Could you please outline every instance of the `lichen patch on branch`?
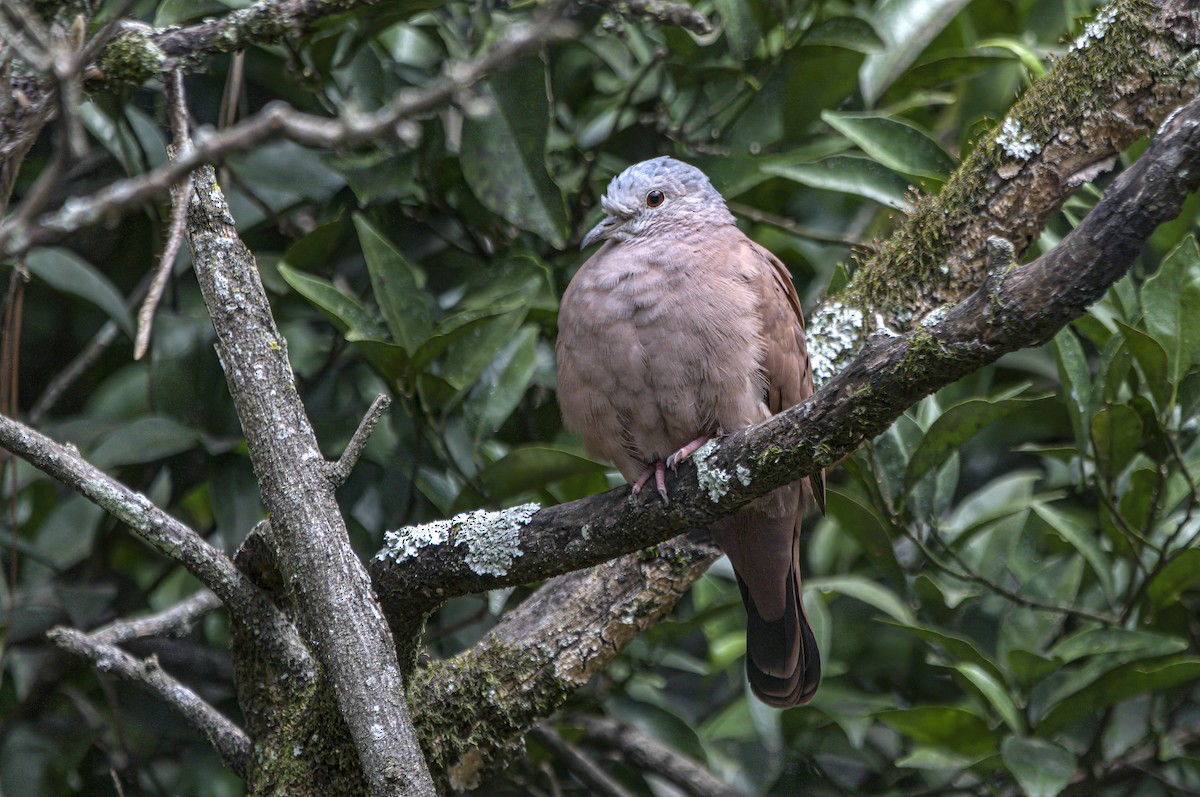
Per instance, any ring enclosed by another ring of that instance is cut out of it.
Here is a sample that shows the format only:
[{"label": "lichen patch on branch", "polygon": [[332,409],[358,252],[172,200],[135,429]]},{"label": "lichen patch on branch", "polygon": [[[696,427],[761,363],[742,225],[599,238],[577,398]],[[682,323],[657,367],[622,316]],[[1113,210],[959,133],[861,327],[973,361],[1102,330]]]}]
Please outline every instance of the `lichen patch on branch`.
[{"label": "lichen patch on branch", "polygon": [[471,571],[479,575],[504,576],[515,558],[523,555],[520,547],[520,531],[541,508],[538,503],[528,503],[500,511],[478,510],[458,514],[452,518],[418,526],[405,527],[385,533],[384,546],[377,556],[378,559],[390,559],[397,562],[420,555],[423,549],[448,543],[453,546],[466,545],[469,550],[464,560]]},{"label": "lichen patch on branch", "polygon": [[728,492],[731,479],[731,474],[727,471],[714,465],[708,458],[716,447],[716,439],[707,442],[693,454],[692,459],[697,469],[697,479],[701,488],[705,491],[712,502],[716,503]]}]

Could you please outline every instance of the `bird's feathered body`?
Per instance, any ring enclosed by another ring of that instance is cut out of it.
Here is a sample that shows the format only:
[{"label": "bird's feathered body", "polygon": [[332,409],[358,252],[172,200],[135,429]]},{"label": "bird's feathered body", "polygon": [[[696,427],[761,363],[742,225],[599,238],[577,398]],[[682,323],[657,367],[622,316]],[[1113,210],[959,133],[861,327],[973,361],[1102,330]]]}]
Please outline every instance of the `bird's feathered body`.
[{"label": "bird's feathered body", "polygon": [[[603,202],[609,216],[586,238],[609,238],[602,248],[579,269],[564,295],[559,315],[558,394],[565,422],[581,432],[588,452],[612,462],[630,483],[692,442],[756,423],[810,396],[812,384],[800,307],[789,273],[779,260],[745,236],[735,225],[722,199],[699,170],[666,157],[635,165],[614,179]],[[774,491],[711,527],[715,539],[734,565],[748,610],[748,672],[753,689],[764,701],[781,707],[810,700],[819,679],[819,658],[800,600],[799,525],[805,506],[825,502],[822,477]]]}]

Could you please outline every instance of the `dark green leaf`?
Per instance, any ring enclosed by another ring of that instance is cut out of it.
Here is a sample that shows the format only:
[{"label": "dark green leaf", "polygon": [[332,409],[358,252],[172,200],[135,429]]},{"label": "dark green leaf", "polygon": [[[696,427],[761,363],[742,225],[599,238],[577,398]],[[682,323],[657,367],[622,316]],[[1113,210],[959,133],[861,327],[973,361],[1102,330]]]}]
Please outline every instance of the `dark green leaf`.
[{"label": "dark green leaf", "polygon": [[904,194],[908,188],[908,182],[872,159],[850,156],[836,156],[814,163],[764,166],[764,171],[812,187],[862,196],[893,208],[902,208],[908,204]]},{"label": "dark green leaf", "polygon": [[753,12],[753,4],[747,0],[713,0],[720,17],[728,48],[735,58],[744,60],[753,56],[762,39],[762,31]]},{"label": "dark green leaf", "polygon": [[1107,707],[1140,694],[1163,691],[1200,678],[1200,657],[1181,657],[1164,663],[1151,663],[1137,662],[1117,668],[1054,705],[1037,724],[1035,732],[1039,737],[1051,737],[1077,721],[1096,716]]},{"label": "dark green leaf", "polygon": [[905,120],[874,115],[827,112],[822,113],[821,118],[857,145],[870,157],[888,168],[901,173],[944,180],[955,165],[953,159],[923,131]]},{"label": "dark green leaf", "polygon": [[1195,311],[1200,305],[1200,254],[1194,237],[1189,236],[1164,260],[1158,272],[1143,284],[1141,298],[1147,330],[1163,347],[1168,356],[1168,378],[1176,387],[1193,364],[1200,362],[1200,315]]},{"label": "dark green leaf", "polygon": [[1156,406],[1162,410],[1166,408],[1171,396],[1167,353],[1160,342],[1143,331],[1118,320],[1116,322],[1128,348],[1133,354],[1141,370],[1146,386],[1154,399]]},{"label": "dark green leaf", "polygon": [[199,433],[169,418],[161,417],[145,417],[123,426],[103,440],[89,455],[89,460],[99,468],[110,468],[123,465],[149,463],[181,453],[195,447],[199,441]]},{"label": "dark green leaf", "polygon": [[354,221],[370,274],[375,295],[394,340],[411,355],[432,330],[434,303],[432,297],[424,291],[424,275],[375,227],[362,214],[355,214]]},{"label": "dark green leaf", "polygon": [[864,53],[876,52],[884,48],[884,44],[869,22],[860,18],[843,16],[829,19],[810,30],[803,41],[807,45],[826,45],[842,47]]},{"label": "dark green leaf", "polygon": [[1180,595],[1200,581],[1200,548],[1188,548],[1178,553],[1153,579],[1148,586],[1147,594],[1152,604],[1160,609],[1174,604]]},{"label": "dark green leaf", "polygon": [[535,233],[559,249],[566,245],[567,216],[562,194],[546,170],[546,141],[549,119],[549,110],[543,65],[538,58],[527,58],[517,66],[489,80],[478,90],[482,99],[491,102],[486,113],[468,116],[462,128],[461,162],[464,178],[474,194],[487,208],[518,227]]},{"label": "dark green leaf", "polygon": [[606,470],[607,466],[580,455],[571,450],[549,446],[532,445],[515,448],[500,459],[483,469],[480,476],[492,500],[505,501],[521,494],[545,488],[550,484],[572,476]]},{"label": "dark green leaf", "polygon": [[1142,437],[1142,422],[1137,412],[1127,405],[1117,404],[1100,409],[1092,418],[1091,429],[1095,455],[1099,466],[1104,474],[1113,479],[1119,476],[1137,451]]},{"label": "dark green leaf", "polygon": [[494,433],[513,411],[523,396],[534,374],[537,356],[537,328],[527,325],[521,329],[496,355],[481,374],[478,381],[468,394],[463,406],[463,411],[472,432],[477,437]]},{"label": "dark green leaf", "polygon": [[44,281],[54,290],[76,296],[98,307],[129,336],[133,336],[133,321],[122,297],[113,284],[95,267],[71,251],[63,248],[38,248],[30,251],[25,257],[25,265],[34,276]]},{"label": "dark green leaf", "polygon": [[932,746],[970,758],[976,758],[995,752],[998,742],[997,737],[989,728],[985,719],[967,709],[949,706],[920,706],[912,708],[878,712],[877,717],[884,723],[918,743]]},{"label": "dark green leaf", "polygon": [[905,480],[906,489],[911,489],[919,479],[935,467],[939,467],[969,439],[987,426],[1023,410],[1036,411],[1054,399],[1038,398],[1009,398],[998,401],[987,399],[970,399],[948,408],[934,421],[909,459]]},{"label": "dark green leaf", "polygon": [[1003,763],[1016,778],[1027,797],[1056,797],[1067,785],[1076,772],[1077,762],[1074,754],[1056,744],[1042,739],[1014,737],[1005,738],[1002,748]]},{"label": "dark green leaf", "polygon": [[293,269],[280,262],[278,269],[280,273],[290,286],[325,314],[339,331],[346,332],[353,331],[364,337],[375,338],[382,338],[385,334],[384,330],[357,300],[343,293],[327,281]]},{"label": "dark green leaf", "polygon": [[876,7],[873,22],[875,30],[885,43],[885,49],[868,56],[860,72],[860,83],[865,101],[870,106],[880,97],[890,84],[908,68],[926,47],[950,22],[969,0],[884,0]]},{"label": "dark green leaf", "polygon": [[1091,374],[1081,343],[1068,326],[1061,331],[1054,337],[1054,350],[1062,384],[1063,400],[1066,402],[1079,447],[1084,451],[1090,450],[1088,431],[1090,427],[1090,417],[1091,409],[1088,401],[1091,394]]},{"label": "dark green leaf", "polygon": [[1086,527],[1069,515],[1040,501],[1034,501],[1033,511],[1040,517],[1061,537],[1075,548],[1089,564],[1102,586],[1105,592],[1110,598],[1114,596],[1115,590],[1111,565],[1107,554],[1100,545],[1100,537],[1097,529]]}]

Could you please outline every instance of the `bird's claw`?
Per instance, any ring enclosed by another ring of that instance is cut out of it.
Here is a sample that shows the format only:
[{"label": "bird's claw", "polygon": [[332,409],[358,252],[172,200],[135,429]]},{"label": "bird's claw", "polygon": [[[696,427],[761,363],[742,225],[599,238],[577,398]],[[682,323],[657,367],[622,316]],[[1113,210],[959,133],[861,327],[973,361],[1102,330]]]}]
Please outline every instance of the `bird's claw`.
[{"label": "bird's claw", "polygon": [[665,478],[665,466],[663,461],[660,460],[647,466],[641,473],[632,485],[632,491],[634,495],[639,495],[644,486],[653,474],[655,480],[657,491],[662,498],[665,504],[669,504]]},{"label": "bird's claw", "polygon": [[678,464],[683,460],[690,456],[708,442],[710,438],[706,435],[702,435],[685,445],[669,456],[666,460],[666,466],[671,468],[673,471],[677,471]]}]

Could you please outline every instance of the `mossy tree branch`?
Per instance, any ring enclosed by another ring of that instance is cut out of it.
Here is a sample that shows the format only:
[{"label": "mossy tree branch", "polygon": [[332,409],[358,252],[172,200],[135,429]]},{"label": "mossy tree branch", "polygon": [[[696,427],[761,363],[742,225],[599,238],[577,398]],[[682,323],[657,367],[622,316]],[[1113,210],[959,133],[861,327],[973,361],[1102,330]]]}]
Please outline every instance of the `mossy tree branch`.
[{"label": "mossy tree branch", "polygon": [[986,276],[986,241],[994,236],[1010,242],[1018,261],[1039,235],[1046,222],[1083,185],[1113,168],[1120,152],[1155,128],[1176,108],[1196,93],[1200,78],[1200,29],[1191,0],[1115,0],[1101,10],[1049,73],[1023,94],[1000,124],[979,141],[936,195],[921,195],[909,217],[869,256],[862,260],[848,288],[819,307],[809,320],[810,351],[818,387],[834,375],[860,349],[863,331],[881,322],[896,330],[909,329],[934,309],[957,302],[976,289]]}]

